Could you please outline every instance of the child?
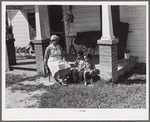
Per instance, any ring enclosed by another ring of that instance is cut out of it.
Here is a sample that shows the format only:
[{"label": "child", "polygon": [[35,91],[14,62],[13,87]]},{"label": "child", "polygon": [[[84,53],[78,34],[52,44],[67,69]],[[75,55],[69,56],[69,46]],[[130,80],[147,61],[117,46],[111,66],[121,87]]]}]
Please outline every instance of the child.
[{"label": "child", "polygon": [[89,82],[88,81],[88,77],[92,78],[91,79],[92,81],[95,76],[95,68],[96,70],[95,65],[94,66],[92,62],[92,58],[91,54],[88,54],[84,56],[85,65],[84,68],[84,83],[86,86]]},{"label": "child", "polygon": [[74,65],[77,66],[77,69],[72,69],[72,77],[74,82],[77,82],[79,79],[79,82],[83,80],[84,66],[84,56],[83,51],[78,51],[77,56],[77,58]]}]

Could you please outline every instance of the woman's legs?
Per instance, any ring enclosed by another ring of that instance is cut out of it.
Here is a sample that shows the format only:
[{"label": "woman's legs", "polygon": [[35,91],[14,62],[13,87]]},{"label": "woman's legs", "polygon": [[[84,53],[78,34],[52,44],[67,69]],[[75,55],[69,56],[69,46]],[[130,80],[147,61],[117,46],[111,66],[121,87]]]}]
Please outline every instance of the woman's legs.
[{"label": "woman's legs", "polygon": [[62,71],[59,71],[55,73],[54,78],[54,79],[62,85],[68,85],[63,82],[63,81],[65,77],[64,75],[63,77]]}]

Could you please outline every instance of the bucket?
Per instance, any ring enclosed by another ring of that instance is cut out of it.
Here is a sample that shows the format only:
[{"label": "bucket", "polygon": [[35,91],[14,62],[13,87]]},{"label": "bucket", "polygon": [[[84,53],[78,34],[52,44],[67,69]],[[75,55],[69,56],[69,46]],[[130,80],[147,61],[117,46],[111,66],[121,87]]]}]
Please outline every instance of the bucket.
[{"label": "bucket", "polygon": [[128,60],[130,59],[130,53],[124,53],[124,58]]}]

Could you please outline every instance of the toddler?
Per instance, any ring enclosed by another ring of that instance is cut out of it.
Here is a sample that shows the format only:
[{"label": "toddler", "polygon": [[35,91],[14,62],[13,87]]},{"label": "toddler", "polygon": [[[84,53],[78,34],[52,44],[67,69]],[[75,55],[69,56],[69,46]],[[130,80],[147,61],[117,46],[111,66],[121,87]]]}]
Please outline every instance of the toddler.
[{"label": "toddler", "polygon": [[96,70],[95,65],[94,66],[92,62],[92,58],[91,54],[88,54],[84,56],[84,62],[85,60],[84,67],[84,83],[86,86],[89,82],[88,80],[89,76],[91,79],[92,81],[95,76],[95,68]]}]

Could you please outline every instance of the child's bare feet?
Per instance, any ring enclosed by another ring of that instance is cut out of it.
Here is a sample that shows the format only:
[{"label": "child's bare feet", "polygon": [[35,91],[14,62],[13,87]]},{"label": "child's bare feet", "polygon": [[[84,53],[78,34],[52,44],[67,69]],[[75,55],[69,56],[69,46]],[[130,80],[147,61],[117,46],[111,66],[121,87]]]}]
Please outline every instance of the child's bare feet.
[{"label": "child's bare feet", "polygon": [[87,82],[85,80],[84,85],[87,85]]}]

